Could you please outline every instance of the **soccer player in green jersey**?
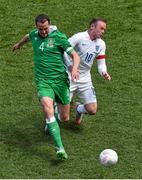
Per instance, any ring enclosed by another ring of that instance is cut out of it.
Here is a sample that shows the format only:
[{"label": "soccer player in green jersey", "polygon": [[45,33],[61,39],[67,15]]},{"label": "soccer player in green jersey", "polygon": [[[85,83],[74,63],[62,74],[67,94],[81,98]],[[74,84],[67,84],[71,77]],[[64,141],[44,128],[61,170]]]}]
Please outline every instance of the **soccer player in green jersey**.
[{"label": "soccer player in green jersey", "polygon": [[33,48],[34,53],[35,75],[35,81],[38,93],[38,94],[45,117],[48,130],[52,138],[56,148],[57,149],[56,154],[58,158],[63,159],[67,159],[67,154],[65,151],[61,138],[60,133],[60,129],[54,115],[54,101],[58,102],[60,105],[60,118],[64,121],[69,120],[70,101],[69,84],[68,77],[64,63],[63,55],[65,51],[66,53],[72,57],[73,62],[73,66],[71,74],[73,80],[79,78],[78,66],[80,62],[80,59],[78,55],[74,50],[68,41],[66,35],[57,30],[56,26],[52,26],[50,23],[50,18],[44,14],[39,14],[35,19],[36,28],[29,33],[24,36],[20,41],[13,46],[13,51],[20,49],[23,45],[29,41],[31,41]]}]

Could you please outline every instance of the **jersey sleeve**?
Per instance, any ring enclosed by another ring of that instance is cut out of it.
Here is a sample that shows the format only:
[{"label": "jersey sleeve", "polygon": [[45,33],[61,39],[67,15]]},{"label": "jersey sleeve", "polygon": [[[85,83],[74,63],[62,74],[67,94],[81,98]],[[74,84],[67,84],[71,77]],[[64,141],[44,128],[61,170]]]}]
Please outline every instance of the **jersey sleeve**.
[{"label": "jersey sleeve", "polygon": [[107,72],[107,68],[106,64],[105,57],[106,46],[104,41],[101,42],[101,47],[99,48],[101,48],[99,53],[97,57],[96,56],[97,61],[98,71],[100,75],[102,75],[106,73]]},{"label": "jersey sleeve", "polygon": [[32,38],[32,34],[33,33],[29,32],[29,37],[30,41]]},{"label": "jersey sleeve", "polygon": [[80,41],[80,37],[78,33],[74,35],[68,39],[68,40],[72,46],[73,47],[75,47]]},{"label": "jersey sleeve", "polygon": [[[74,35],[68,39],[69,42],[74,49],[75,45],[76,47],[79,42],[80,42],[80,38],[79,33],[78,33]],[[67,67],[69,67],[73,64],[72,59],[70,56],[69,57],[67,53],[64,53],[64,62]]]},{"label": "jersey sleeve", "polygon": [[37,35],[38,31],[35,29],[28,33],[29,35],[29,40],[32,41],[36,33]]},{"label": "jersey sleeve", "polygon": [[98,60],[105,59],[106,55],[105,57],[106,46],[104,41],[102,41],[101,44],[100,50],[96,58]]},{"label": "jersey sleeve", "polygon": [[72,51],[74,50],[70,43],[69,42],[65,34],[61,33],[63,34],[61,34],[58,36],[58,40],[60,48],[64,49],[62,50],[64,51],[69,55],[71,55]]}]

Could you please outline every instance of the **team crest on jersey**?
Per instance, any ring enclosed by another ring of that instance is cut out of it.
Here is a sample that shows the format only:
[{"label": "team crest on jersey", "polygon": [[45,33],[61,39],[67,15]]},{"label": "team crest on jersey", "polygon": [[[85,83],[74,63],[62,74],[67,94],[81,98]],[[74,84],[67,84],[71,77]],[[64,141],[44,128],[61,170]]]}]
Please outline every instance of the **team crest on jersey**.
[{"label": "team crest on jersey", "polygon": [[54,39],[50,38],[48,40],[48,45],[49,47],[53,47],[54,43]]},{"label": "team crest on jersey", "polygon": [[99,46],[97,44],[96,46],[96,51],[100,50],[99,49]]}]

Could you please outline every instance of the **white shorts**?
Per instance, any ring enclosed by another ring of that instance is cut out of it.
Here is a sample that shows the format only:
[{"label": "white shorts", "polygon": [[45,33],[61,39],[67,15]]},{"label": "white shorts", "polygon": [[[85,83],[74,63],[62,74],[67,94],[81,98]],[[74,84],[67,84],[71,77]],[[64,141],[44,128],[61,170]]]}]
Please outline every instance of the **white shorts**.
[{"label": "white shorts", "polygon": [[95,103],[97,102],[95,90],[91,82],[86,83],[78,82],[71,82],[70,91],[70,98],[71,100],[73,96],[76,95],[77,95],[77,98],[78,96],[83,104]]}]

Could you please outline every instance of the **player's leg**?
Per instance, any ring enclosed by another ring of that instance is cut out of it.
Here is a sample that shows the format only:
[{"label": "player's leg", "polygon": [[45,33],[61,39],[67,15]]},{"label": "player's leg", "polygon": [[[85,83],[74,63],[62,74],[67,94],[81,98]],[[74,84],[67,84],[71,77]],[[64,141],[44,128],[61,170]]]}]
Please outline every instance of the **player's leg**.
[{"label": "player's leg", "polygon": [[94,102],[90,103],[84,104],[84,106],[88,114],[92,115],[96,114],[97,110],[97,102]]},{"label": "player's leg", "polygon": [[[63,105],[60,103],[55,102],[54,105],[54,114],[55,116],[57,121],[59,122],[68,121],[70,118],[70,104],[64,105]],[[73,97],[73,93],[74,92],[70,93],[70,103]],[[44,131],[47,131],[47,128],[45,128],[46,130]]]},{"label": "player's leg", "polygon": [[46,87],[46,89],[44,85],[44,88],[40,86],[38,93],[39,93],[41,105],[43,109],[43,111],[45,115],[46,121],[46,125],[55,145],[57,151],[56,153],[58,158],[65,159],[67,158],[67,155],[64,149],[61,138],[59,125],[58,124],[54,115],[54,111],[53,100],[55,95],[53,90],[47,83]]},{"label": "player's leg", "polygon": [[78,95],[83,103],[84,104],[78,103],[76,105],[76,118],[75,120],[76,124],[80,124],[81,123],[83,114],[88,114],[92,115],[96,113],[97,109],[97,104],[96,95],[94,89],[94,87],[90,86],[89,88],[85,90],[79,89],[79,91]]},{"label": "player's leg", "polygon": [[62,85],[61,90],[61,92],[59,91],[56,92],[58,95],[60,99],[60,101],[64,104],[58,103],[56,101],[54,108],[55,106],[54,110],[55,109],[54,113],[56,118],[58,121],[58,122],[67,121],[70,119],[70,106],[69,102],[71,102],[74,94],[76,94],[77,86],[78,86],[77,82],[73,81],[71,81],[70,84],[70,91],[68,85],[66,85],[66,83]]},{"label": "player's leg", "polygon": [[57,115],[55,116],[57,116],[59,121],[68,121],[70,117],[70,97],[69,84],[67,82],[63,81],[60,83],[60,87],[58,84],[58,87],[54,89],[56,96],[56,101],[58,102],[57,105],[56,109]]},{"label": "player's leg", "polygon": [[59,116],[58,116],[60,121],[68,121],[70,117],[70,104],[62,105],[64,104],[59,104],[59,108],[58,113],[59,111]]},{"label": "player's leg", "polygon": [[49,97],[43,97],[41,100],[41,104],[46,117],[46,124],[49,132],[52,138],[54,143],[57,150],[57,152],[56,153],[58,158],[65,159],[67,158],[67,155],[64,149],[64,147],[62,143],[60,132],[60,129],[55,117],[54,114],[53,100]]}]

